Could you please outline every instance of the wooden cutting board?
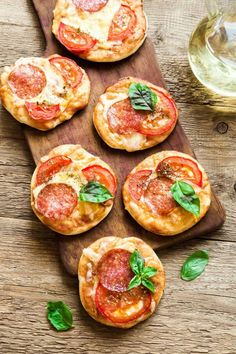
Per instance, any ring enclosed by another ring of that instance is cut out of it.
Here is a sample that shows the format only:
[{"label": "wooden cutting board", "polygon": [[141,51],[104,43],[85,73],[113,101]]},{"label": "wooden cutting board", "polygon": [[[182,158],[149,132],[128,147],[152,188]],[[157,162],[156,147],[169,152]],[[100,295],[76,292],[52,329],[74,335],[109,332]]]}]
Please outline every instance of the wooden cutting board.
[{"label": "wooden cutting board", "polygon": [[[172,237],[160,237],[146,231],[136,223],[124,209],[121,196],[121,188],[127,175],[135,165],[151,154],[164,150],[178,150],[194,156],[188,140],[179,122],[174,131],[167,140],[160,145],[144,151],[132,153],[111,149],[100,139],[92,124],[92,111],[99,95],[103,93],[106,87],[116,82],[119,78],[132,75],[147,80],[159,86],[165,86],[155,55],[154,48],[150,40],[146,39],[145,43],[139,51],[129,58],[116,63],[90,63],[74,57],[78,64],[86,69],[91,80],[92,86],[91,98],[88,107],[77,114],[69,121],[48,132],[41,132],[28,127],[24,127],[25,135],[36,164],[39,159],[57,145],[72,143],[79,144],[91,153],[99,156],[113,168],[118,177],[119,187],[114,206],[109,216],[96,227],[82,235],[74,236],[62,236],[58,235],[61,259],[68,272],[73,275],[77,275],[77,265],[82,249],[100,237],[114,235],[122,237],[128,236],[136,236],[141,238],[149,244],[156,250],[165,248],[188,239],[214,231],[224,223],[225,213],[219,201],[213,193],[211,206],[206,216],[194,227],[178,236]],[[73,56],[56,41],[51,31],[52,18],[55,0],[32,0],[39,17],[46,40],[45,57],[57,52],[71,58]]]}]

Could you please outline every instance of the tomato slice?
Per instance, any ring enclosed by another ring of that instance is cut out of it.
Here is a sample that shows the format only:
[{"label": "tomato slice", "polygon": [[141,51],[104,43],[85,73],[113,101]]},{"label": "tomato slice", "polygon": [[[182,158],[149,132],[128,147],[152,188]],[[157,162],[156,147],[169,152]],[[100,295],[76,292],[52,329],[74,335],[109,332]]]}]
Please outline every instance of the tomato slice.
[{"label": "tomato slice", "polygon": [[111,173],[110,171],[103,167],[99,165],[91,165],[82,170],[82,171],[84,175],[88,181],[96,181],[102,184],[114,195],[116,191],[116,182],[115,178]]},{"label": "tomato slice", "polygon": [[140,170],[142,171],[137,171],[137,172],[128,176],[128,188],[131,195],[133,199],[138,200],[142,197],[146,188],[147,181],[148,179],[152,173],[152,171],[150,170]]},{"label": "tomato slice", "polygon": [[100,10],[107,4],[108,0],[72,0],[75,6],[81,10],[84,11],[92,12],[96,12]]},{"label": "tomato slice", "polygon": [[54,105],[38,104],[34,102],[25,102],[25,105],[29,115],[32,119],[39,121],[46,121],[51,120],[57,117],[60,113],[60,105],[58,104]]},{"label": "tomato slice", "polygon": [[80,84],[83,76],[83,74],[80,68],[76,63],[76,62],[68,58],[60,56],[56,57],[49,58],[50,63],[54,66],[60,71],[66,82],[69,87],[76,88]]},{"label": "tomato slice", "polygon": [[109,32],[108,40],[114,41],[118,41],[118,40],[122,41],[129,37],[133,32],[134,32],[137,20],[135,12],[128,6],[122,4],[119,10],[115,15],[112,22]]},{"label": "tomato slice", "polygon": [[177,109],[175,104],[173,100],[164,93],[160,91],[155,90],[158,97],[158,101],[155,108],[153,112],[148,114],[141,124],[139,130],[140,133],[145,135],[150,136],[160,135],[170,130],[172,126],[176,125],[177,117]]},{"label": "tomato slice", "polygon": [[68,26],[61,22],[59,26],[58,37],[59,37],[59,41],[70,51],[76,54],[82,52],[87,51],[92,48],[96,43],[96,39],[95,41],[92,37],[85,33],[81,32],[70,26]]},{"label": "tomato slice", "polygon": [[202,173],[199,168],[196,162],[195,162],[190,159],[182,157],[176,156],[172,156],[166,158],[159,163],[157,167],[157,172],[161,174],[162,176],[166,176],[171,179],[178,180],[187,180],[201,187],[202,185]]},{"label": "tomato slice", "polygon": [[140,286],[125,292],[117,292],[111,291],[105,288],[100,284],[97,287],[95,297],[95,303],[98,310],[104,317],[108,319],[114,323],[127,323],[133,321],[137,319],[147,312],[150,308],[152,297],[151,293],[146,289]]},{"label": "tomato slice", "polygon": [[55,174],[60,171],[63,167],[67,166],[72,163],[72,161],[69,157],[61,155],[59,155],[51,158],[44,162],[40,164],[36,177],[36,185],[40,185],[46,182]]}]

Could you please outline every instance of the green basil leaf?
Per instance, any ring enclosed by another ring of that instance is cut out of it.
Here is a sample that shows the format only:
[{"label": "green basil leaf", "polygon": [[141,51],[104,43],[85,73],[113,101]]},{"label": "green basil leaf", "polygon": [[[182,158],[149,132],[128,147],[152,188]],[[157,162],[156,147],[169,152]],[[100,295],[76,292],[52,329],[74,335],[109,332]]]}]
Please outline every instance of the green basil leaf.
[{"label": "green basil leaf", "polygon": [[193,214],[197,216],[199,216],[200,212],[200,200],[198,196],[196,195],[194,190],[191,185],[185,182],[181,181],[177,181],[172,185],[171,190],[171,192],[173,197],[178,204],[186,210]]},{"label": "green basil leaf", "polygon": [[68,306],[61,301],[55,302],[51,302],[50,300],[47,304],[47,317],[50,322],[57,331],[65,331],[71,329],[73,324],[73,319],[72,314]]},{"label": "green basil leaf", "polygon": [[129,88],[128,94],[131,100],[132,107],[136,110],[138,110],[153,111],[156,105],[158,98],[155,92],[150,89],[149,87],[144,84],[140,83],[132,83]]},{"label": "green basil leaf", "polygon": [[92,182],[89,182],[85,185],[81,187],[79,196],[79,200],[82,201],[96,203],[101,203],[113,198],[113,196],[107,188],[98,182],[94,181],[90,181]]},{"label": "green basil leaf", "polygon": [[142,276],[143,280],[145,278],[150,278],[157,274],[157,269],[153,268],[155,267],[148,267],[150,266],[146,267],[143,269]]},{"label": "green basil leaf", "polygon": [[144,260],[143,258],[137,249],[131,254],[130,259],[130,266],[133,272],[138,275],[141,275],[142,272],[144,267]]},{"label": "green basil leaf", "polygon": [[153,293],[155,293],[156,288],[155,287],[152,281],[151,281],[147,279],[142,279],[142,282],[141,282],[144,287],[145,287]]},{"label": "green basil leaf", "polygon": [[131,289],[140,285],[141,285],[141,279],[139,275],[135,275],[131,280],[128,287],[128,290],[132,290]]},{"label": "green basil leaf", "polygon": [[199,250],[201,251],[197,251],[187,258],[182,267],[181,270],[180,275],[181,273],[181,278],[186,281],[190,281],[193,280],[201,274],[204,270],[207,264],[208,264],[209,258],[208,252],[205,250]]}]

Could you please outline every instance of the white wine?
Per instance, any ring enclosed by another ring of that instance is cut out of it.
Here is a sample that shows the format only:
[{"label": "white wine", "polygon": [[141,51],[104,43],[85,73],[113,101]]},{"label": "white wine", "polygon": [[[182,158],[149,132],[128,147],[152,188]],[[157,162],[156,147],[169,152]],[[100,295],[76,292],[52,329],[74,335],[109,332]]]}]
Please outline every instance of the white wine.
[{"label": "white wine", "polygon": [[236,13],[232,14],[216,16],[210,19],[208,17],[203,19],[191,36],[189,46],[189,61],[193,72],[200,82],[208,88],[223,96],[227,96],[236,97]]}]

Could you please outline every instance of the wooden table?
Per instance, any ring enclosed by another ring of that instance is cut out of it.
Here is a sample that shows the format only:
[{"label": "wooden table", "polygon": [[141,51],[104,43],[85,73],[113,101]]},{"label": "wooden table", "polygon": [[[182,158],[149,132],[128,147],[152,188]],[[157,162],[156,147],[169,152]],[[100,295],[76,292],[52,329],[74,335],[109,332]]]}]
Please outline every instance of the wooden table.
[{"label": "wooden table", "polygon": [[[236,107],[232,99],[225,99],[205,90],[192,74],[187,59],[187,46],[189,37],[192,30],[205,13],[203,0],[179,0],[175,2],[168,0],[146,0],[145,7],[149,20],[149,34],[153,39],[161,68],[170,91],[175,98],[181,111],[181,122],[188,135],[198,157],[207,170],[214,188],[225,207],[227,214],[227,220],[223,228],[219,231],[159,253],[167,273],[167,285],[164,297],[156,314],[146,322],[128,331],[115,330],[99,325],[87,316],[79,301],[77,287],[77,280],[68,276],[59,261],[55,236],[36,219],[31,210],[29,202],[30,180],[34,165],[19,124],[1,107],[0,132],[0,180],[1,184],[0,201],[0,228],[1,232],[0,257],[0,354],[95,353],[182,354],[199,353],[232,354],[236,352],[235,331],[235,272],[236,250],[235,238],[236,234]],[[44,49],[43,37],[30,0],[0,0],[1,49],[0,60],[1,67],[10,63],[21,56],[33,56],[40,55]],[[48,300],[63,300],[73,309],[75,328],[69,332],[57,333],[50,328],[45,316],[45,307]],[[208,249],[210,254],[210,262],[204,274],[193,282],[184,282],[179,279],[179,270],[185,258],[197,249]]]}]

